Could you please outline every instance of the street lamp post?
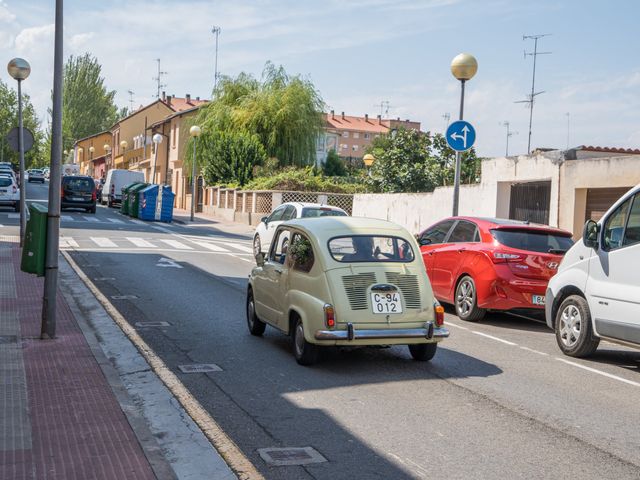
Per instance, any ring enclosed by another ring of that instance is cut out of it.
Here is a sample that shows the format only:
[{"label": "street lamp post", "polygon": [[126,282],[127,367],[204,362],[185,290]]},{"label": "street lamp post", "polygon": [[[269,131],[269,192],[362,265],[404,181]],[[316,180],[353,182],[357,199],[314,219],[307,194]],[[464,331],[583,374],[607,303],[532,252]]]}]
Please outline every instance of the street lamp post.
[{"label": "street lamp post", "polygon": [[153,135],[152,140],[154,144],[154,148],[155,152],[154,156],[154,160],[151,179],[151,183],[155,183],[155,178],[159,145],[162,141],[162,137],[163,136],[158,133],[157,133]]},{"label": "street lamp post", "polygon": [[[461,53],[454,58],[451,63],[451,72],[455,78],[461,82],[461,86],[460,109],[459,120],[463,120],[464,106],[464,100],[465,82],[471,79],[476,74],[478,67],[475,57],[469,54]],[[454,185],[453,210],[453,216],[457,216],[459,208],[459,196],[461,169],[461,153],[456,151],[456,159]]]},{"label": "street lamp post", "polygon": [[107,157],[110,157],[111,147],[109,144],[105,143],[103,147],[103,148],[105,152],[105,161],[103,167],[101,179],[104,174],[105,170],[109,168],[109,164],[107,161]]},{"label": "street lamp post", "polygon": [[[120,145],[121,152],[119,153],[122,155],[123,167],[125,166],[124,158],[124,154],[128,145],[127,141],[126,140],[122,140],[119,145]],[[127,167],[128,169],[128,166]]]},{"label": "street lamp post", "polygon": [[25,60],[21,58],[14,58],[8,63],[7,70],[11,77],[18,81],[18,122],[19,164],[20,192],[20,246],[22,247],[24,243],[24,237],[26,225],[26,188],[24,180],[25,165],[24,154],[23,120],[21,82],[27,78],[30,74],[31,69],[29,63]]},{"label": "street lamp post", "polygon": [[201,128],[196,125],[191,127],[189,132],[191,137],[193,137],[194,141],[193,155],[192,176],[192,197],[191,202],[190,221],[194,222],[195,203],[197,195],[196,194],[196,156],[197,140],[201,133]]}]

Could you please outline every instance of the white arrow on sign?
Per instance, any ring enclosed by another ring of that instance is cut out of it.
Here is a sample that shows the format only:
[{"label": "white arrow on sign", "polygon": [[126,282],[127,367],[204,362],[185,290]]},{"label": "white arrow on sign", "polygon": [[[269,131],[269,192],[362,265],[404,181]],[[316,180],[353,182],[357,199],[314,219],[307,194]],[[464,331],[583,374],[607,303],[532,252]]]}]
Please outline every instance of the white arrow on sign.
[{"label": "white arrow on sign", "polygon": [[158,267],[162,267],[179,268],[183,268],[182,266],[178,264],[174,261],[170,259],[163,257],[159,259],[157,264],[155,265]]},{"label": "white arrow on sign", "polygon": [[462,129],[463,135],[461,135],[455,132],[450,135],[451,137],[454,141],[457,139],[462,139],[463,141],[463,148],[467,148],[467,135],[469,131],[469,129],[467,125],[465,125]]}]

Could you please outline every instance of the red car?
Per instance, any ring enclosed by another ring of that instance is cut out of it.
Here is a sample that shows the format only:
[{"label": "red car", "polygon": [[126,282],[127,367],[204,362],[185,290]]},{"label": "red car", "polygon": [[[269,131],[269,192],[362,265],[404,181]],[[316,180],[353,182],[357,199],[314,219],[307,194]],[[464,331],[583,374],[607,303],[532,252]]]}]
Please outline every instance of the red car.
[{"label": "red car", "polygon": [[549,280],[556,272],[563,255],[573,244],[570,232],[552,227],[513,220],[467,217],[451,217],[433,225],[418,236],[421,251],[435,296],[441,301],[454,305],[459,318],[469,321],[477,321],[483,318],[487,310],[544,309],[546,287]]}]

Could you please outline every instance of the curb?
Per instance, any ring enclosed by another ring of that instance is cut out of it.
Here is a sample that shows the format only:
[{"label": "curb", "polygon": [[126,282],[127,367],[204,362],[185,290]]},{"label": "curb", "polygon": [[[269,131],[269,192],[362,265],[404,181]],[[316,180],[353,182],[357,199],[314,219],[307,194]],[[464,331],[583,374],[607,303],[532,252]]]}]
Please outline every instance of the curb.
[{"label": "curb", "polygon": [[262,475],[226,434],[217,423],[193,396],[174,374],[137,333],[137,332],[97,288],[66,251],[60,251],[67,262],[126,336],[143,356],[153,371],[189,415],[236,475],[242,480],[265,480]]}]

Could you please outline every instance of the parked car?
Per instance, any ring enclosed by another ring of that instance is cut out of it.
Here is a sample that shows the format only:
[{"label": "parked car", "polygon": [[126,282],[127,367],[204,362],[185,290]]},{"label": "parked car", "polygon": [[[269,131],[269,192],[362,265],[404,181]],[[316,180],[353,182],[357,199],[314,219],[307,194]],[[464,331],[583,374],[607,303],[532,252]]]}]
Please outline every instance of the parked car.
[{"label": "parked car", "polygon": [[598,223],[589,219],[584,226],[582,241],[576,243],[566,254],[555,277],[549,283],[546,295],[546,322],[555,332],[558,345],[564,354],[575,357],[585,357],[595,352],[601,338],[615,342],[640,346],[640,276],[637,268],[640,263],[640,184],[624,195],[607,211]]},{"label": "parked car", "polygon": [[487,310],[544,309],[547,283],[556,272],[563,255],[573,244],[571,232],[547,226],[518,221],[492,218],[460,217],[451,217],[431,226],[418,236],[422,256],[435,295],[440,301],[453,304],[460,319],[468,321],[477,321],[483,318]]},{"label": "parked car", "polygon": [[[335,216],[313,219],[305,218],[287,221],[277,228],[272,246],[267,254],[259,253],[256,257],[257,265],[250,273],[246,307],[248,327],[251,334],[261,336],[268,324],[291,336],[293,353],[298,363],[306,366],[316,362],[321,346],[407,345],[414,360],[430,360],[435,355],[438,342],[450,334],[444,326],[444,310],[435,299],[419,255],[417,242],[405,229],[388,221]],[[290,244],[279,241],[285,237],[290,239]]]},{"label": "parked car", "polygon": [[19,180],[15,172],[11,166],[6,164],[0,164],[0,174],[3,174],[11,176],[19,186]]},{"label": "parked car", "polygon": [[8,174],[4,174],[0,173],[0,206],[8,206],[13,207],[15,212],[20,212],[20,192],[15,177]]},{"label": "parked car", "polygon": [[44,177],[47,180],[49,180],[50,176],[50,168],[48,167],[46,167],[42,169]]},{"label": "parked car", "polygon": [[33,182],[37,182],[44,183],[45,180],[43,171],[39,169],[30,169],[29,172],[28,177],[28,181],[29,183]]},{"label": "parked car", "polygon": [[65,176],[62,178],[61,197],[61,209],[70,208],[81,208],[92,213],[96,213],[96,192],[94,180],[88,176]]},{"label": "parked car", "polygon": [[106,179],[102,189],[101,199],[101,203],[109,206],[110,207],[122,201],[122,188],[129,184],[137,182],[144,182],[144,173],[120,169],[112,169],[107,172]]},{"label": "parked car", "polygon": [[256,228],[253,241],[254,254],[261,252],[267,252],[270,247],[274,233],[279,225],[288,220],[299,218],[311,218],[331,216],[348,216],[345,211],[337,207],[314,203],[292,202],[280,204],[269,216],[262,217],[260,224]]}]

